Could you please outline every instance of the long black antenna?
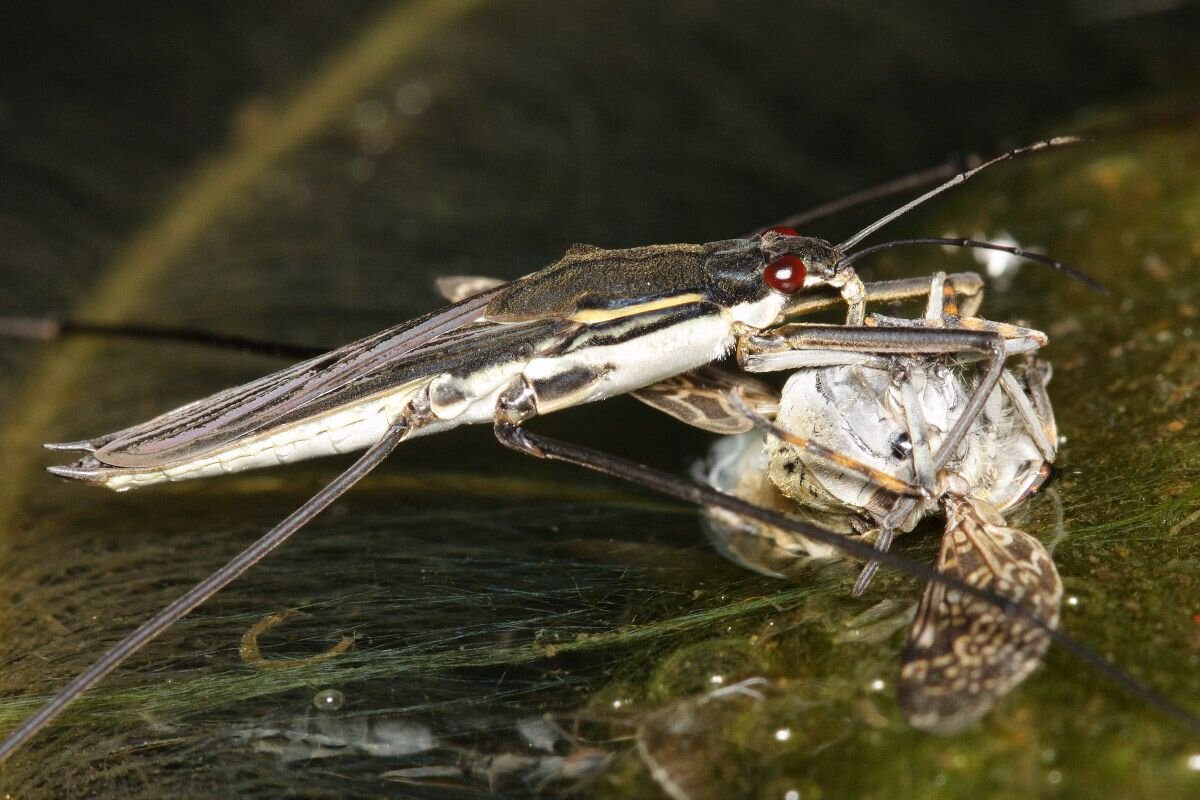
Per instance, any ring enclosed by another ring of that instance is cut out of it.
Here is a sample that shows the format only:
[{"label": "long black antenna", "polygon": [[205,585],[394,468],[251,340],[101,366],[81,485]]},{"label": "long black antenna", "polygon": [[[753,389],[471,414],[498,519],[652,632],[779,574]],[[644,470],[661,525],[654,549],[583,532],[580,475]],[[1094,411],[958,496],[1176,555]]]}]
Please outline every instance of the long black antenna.
[{"label": "long black antenna", "polygon": [[900,207],[867,226],[836,247],[843,252],[852,247],[876,231],[941,193],[962,183],[984,170],[999,163],[1015,157],[1049,148],[1076,144],[1085,141],[1083,137],[1065,136],[1037,142],[1030,145],[1009,151],[957,175],[931,190]]},{"label": "long black antenna", "polygon": [[912,245],[936,245],[965,248],[993,250],[1007,253],[1019,258],[1049,266],[1062,272],[1077,281],[1102,294],[1109,294],[1108,289],[1096,279],[1080,269],[1062,261],[1017,247],[994,242],[952,237],[921,237],[890,241],[861,249],[838,261],[839,266],[851,264],[869,255],[893,248]]}]

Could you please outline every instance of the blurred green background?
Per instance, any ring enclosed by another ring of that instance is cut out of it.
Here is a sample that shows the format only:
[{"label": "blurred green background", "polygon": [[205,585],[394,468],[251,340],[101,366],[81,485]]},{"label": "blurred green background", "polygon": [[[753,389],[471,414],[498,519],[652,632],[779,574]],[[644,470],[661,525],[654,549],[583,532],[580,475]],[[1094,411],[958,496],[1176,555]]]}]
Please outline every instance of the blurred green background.
[{"label": "blurred green background", "polygon": [[[186,4],[7,4],[0,12],[0,313],[183,325],[302,344],[336,345],[438,306],[433,277],[454,272],[514,277],[545,265],[576,240],[610,246],[726,238],[866,186],[970,152],[989,153],[1050,134],[1093,133],[1095,145],[1006,165],[897,228],[894,233],[1004,235],[1085,267],[1114,290],[1103,298],[1033,266],[985,302],[988,317],[1025,320],[1052,335],[1053,396],[1064,436],[1057,494],[1036,497],[1016,523],[1047,540],[1061,517],[1068,535],[1054,553],[1070,597],[1063,628],[1194,710],[1200,687],[1200,493],[1196,486],[1200,224],[1200,5],[1188,2],[861,3],[299,2],[273,6],[212,0]],[[834,565],[793,586],[750,575],[725,562],[705,544],[695,511],[616,483],[508,453],[478,428],[407,445],[311,529],[142,653],[0,771],[0,787],[15,796],[517,797],[576,788],[587,797],[661,797],[666,783],[690,798],[1188,797],[1200,793],[1199,741],[1060,653],[968,734],[943,740],[908,729],[891,699],[903,622],[921,587],[891,574],[852,600],[850,565]],[[55,481],[40,471],[56,460],[38,445],[108,432],[280,365],[262,357],[157,342],[0,342],[0,722],[6,729],[128,630],[286,514],[344,465],[338,460],[121,495]],[[624,398],[538,420],[538,430],[616,450],[685,474],[711,441]],[[261,637],[264,658],[305,658],[352,634],[356,648],[321,665],[257,671],[238,658],[240,637],[264,616],[291,608],[307,611]],[[909,250],[867,265],[869,275],[895,276],[974,267],[970,255]],[[763,702],[691,703],[714,677],[769,676],[779,688]],[[531,744],[528,722],[548,713],[579,740],[559,735],[556,758]],[[870,207],[807,231],[836,240],[883,210]],[[938,526],[901,543],[912,558],[931,559]],[[661,769],[655,780],[633,738]]]}]

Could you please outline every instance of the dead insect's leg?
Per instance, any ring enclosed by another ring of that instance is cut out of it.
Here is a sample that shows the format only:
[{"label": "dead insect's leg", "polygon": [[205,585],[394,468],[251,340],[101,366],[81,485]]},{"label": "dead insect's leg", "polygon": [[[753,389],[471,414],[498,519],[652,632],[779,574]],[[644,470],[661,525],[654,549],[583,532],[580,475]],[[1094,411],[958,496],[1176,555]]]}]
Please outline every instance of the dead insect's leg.
[{"label": "dead insect's leg", "polygon": [[1054,420],[1051,411],[1048,419],[1044,417],[1027,395],[1025,389],[1011,373],[1006,371],[1002,378],[1001,386],[1012,402],[1043,459],[1047,462],[1053,462],[1057,452],[1057,443],[1053,437],[1056,433]]},{"label": "dead insect's leg", "polygon": [[929,320],[941,320],[948,316],[954,319],[973,316],[978,310],[983,298],[982,281],[973,293],[968,293],[955,283],[953,275],[949,276],[943,272],[936,272],[930,279],[930,291],[925,318]]},{"label": "dead insect's leg", "polygon": [[899,495],[927,498],[931,496],[931,490],[907,482],[812,440],[798,435],[776,425],[748,405],[739,394],[735,393],[729,396],[731,402],[741,416],[749,421],[765,433],[819,457],[835,465],[841,470],[858,475],[887,490]]},{"label": "dead insect's leg", "polygon": [[[899,365],[893,372],[893,381],[901,393],[905,429],[911,449],[910,458],[917,484],[921,487],[926,498],[933,496],[936,490],[936,471],[933,466],[933,456],[928,434],[929,427],[923,414],[921,401],[913,386],[908,372]],[[908,515],[898,516],[894,506],[879,528],[875,542],[876,550],[887,551],[893,542],[896,531]],[[852,596],[860,596],[866,591],[879,566],[879,561],[871,560],[862,569],[852,591]],[[905,504],[905,509],[911,508],[910,504]]]},{"label": "dead insect's leg", "polygon": [[916,484],[924,489],[925,496],[932,496],[935,490],[936,476],[928,434],[929,429],[922,408],[922,404],[908,372],[901,366],[893,371],[893,383],[899,390],[901,397],[905,428],[911,448],[910,457]]},{"label": "dead insect's leg", "polygon": [[[881,302],[907,299],[919,296],[925,292],[917,291],[923,282],[932,299],[937,296],[939,312],[965,316],[971,316],[975,314],[982,303],[984,295],[984,282],[978,274],[973,272],[947,274],[939,272],[932,279],[914,278],[867,284],[868,288],[879,286],[878,290],[869,293],[869,300]],[[891,296],[883,297],[883,290],[888,283],[897,285]],[[905,289],[908,293],[901,293],[899,289]]]},{"label": "dead insect's leg", "polygon": [[1058,435],[1054,414],[1046,390],[1051,374],[1051,367],[1048,362],[1039,361],[1030,354],[1025,357],[1022,367],[1022,375],[1024,379],[1024,390],[1018,381],[1006,372],[1004,385],[1043,457],[1050,463],[1056,456]]},{"label": "dead insect's leg", "polygon": [[4,761],[27,740],[55,718],[72,702],[115,669],[127,659],[195,608],[207,600],[274,550],[334,502],[389,455],[400,443],[431,418],[427,394],[421,391],[389,428],[382,439],[372,446],[345,471],[279,524],[223,566],[152,617],[112,648],[90,667],[73,680],[0,744],[0,762]]}]

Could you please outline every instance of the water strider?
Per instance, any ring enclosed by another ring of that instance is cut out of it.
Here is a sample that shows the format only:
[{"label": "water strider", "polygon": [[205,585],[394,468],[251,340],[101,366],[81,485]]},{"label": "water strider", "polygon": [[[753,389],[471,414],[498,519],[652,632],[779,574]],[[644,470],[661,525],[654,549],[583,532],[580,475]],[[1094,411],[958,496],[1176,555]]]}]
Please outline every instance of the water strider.
[{"label": "water strider", "polygon": [[[940,274],[933,276],[925,315],[918,320],[873,315],[869,321],[892,340],[906,341],[905,353],[872,351],[871,328],[857,331],[860,349],[795,349],[756,357],[754,370],[793,370],[775,404],[774,422],[756,418],[768,436],[753,433],[727,438],[716,445],[705,477],[712,485],[763,506],[781,509],[833,530],[874,540],[878,549],[887,549],[895,533],[911,531],[925,515],[941,512],[947,521],[937,564],[938,571],[1013,600],[1053,628],[1057,623],[1063,586],[1048,551],[1037,539],[1007,526],[1002,515],[1040,487],[1057,453],[1057,430],[1046,390],[1050,367],[1031,355],[1047,341],[1040,331],[974,318],[978,295],[960,317],[953,291]],[[909,635],[899,679],[900,706],[913,726],[936,733],[957,733],[982,716],[1036,667],[1050,642],[1045,631],[1019,618],[1006,618],[993,607],[932,581],[927,587]],[[777,530],[752,525],[734,515],[713,511],[706,518],[718,547],[738,563],[780,578],[797,560],[837,555],[829,548]],[[979,382],[973,371],[978,355],[950,351],[944,344],[968,329],[1002,336],[1006,354],[1021,354],[1021,365],[1003,371],[995,383]],[[864,591],[876,562],[869,562],[854,591]],[[967,431],[959,443],[947,442],[961,422]]]},{"label": "water strider", "polygon": [[[492,422],[502,443],[539,456],[587,462],[581,452],[526,432],[520,424],[541,413],[642,388],[641,398],[662,407],[655,393],[679,397],[677,381],[708,387],[703,375],[691,373],[736,347],[740,357],[753,352],[764,334],[790,316],[845,301],[850,325],[861,323],[868,300],[908,297],[925,292],[921,280],[865,286],[854,272],[852,261],[876,250],[852,248],[884,224],[991,165],[1017,154],[1075,141],[1058,138],[1013,151],[960,174],[877,221],[837,246],[784,229],[702,245],[669,245],[617,250],[578,246],[544,270],[472,296],[443,309],[267,377],[196,402],[124,431],[51,448],[84,450],[85,455],[70,466],[51,468],[56,474],[119,489],[277,464],[325,454],[368,448],[357,462],[270,532],[120,642],[0,744],[0,759],[7,757],[79,695],[149,641],[258,561],[340,496],[405,439],[466,423]],[[883,553],[878,558],[928,578],[930,571]],[[1015,614],[1021,611],[995,594],[975,593]],[[1058,262],[1011,248],[999,248],[1062,268]],[[953,240],[961,246],[997,247],[987,243]],[[717,430],[729,427],[718,413]]]}]

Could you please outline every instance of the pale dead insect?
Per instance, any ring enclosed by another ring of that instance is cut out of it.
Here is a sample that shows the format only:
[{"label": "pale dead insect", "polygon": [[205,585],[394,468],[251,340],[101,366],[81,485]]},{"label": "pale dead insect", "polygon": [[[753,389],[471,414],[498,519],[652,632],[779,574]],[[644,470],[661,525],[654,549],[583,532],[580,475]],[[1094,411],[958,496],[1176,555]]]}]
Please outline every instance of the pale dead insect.
[{"label": "pale dead insect", "polygon": [[[860,350],[849,349],[849,335],[834,349],[799,349],[766,356],[752,363],[755,369],[795,370],[785,385],[766,438],[754,433],[727,439],[716,445],[706,476],[713,485],[738,496],[866,540],[885,550],[895,533],[908,532],[927,514],[942,513],[947,520],[936,569],[970,584],[1010,599],[1050,626],[1057,625],[1062,586],[1050,555],[1037,539],[1005,525],[1003,514],[1039,488],[1058,450],[1056,426],[1045,389],[1050,369],[1031,355],[1047,341],[1039,331],[978,319],[974,300],[960,317],[942,276],[934,276],[925,316],[917,321],[876,315],[871,320],[882,339],[862,338]],[[1037,667],[1051,640],[1046,632],[957,590],[931,582],[925,590],[903,657],[899,683],[900,703],[911,725],[934,733],[954,733],[973,723]],[[739,563],[766,574],[783,576],[802,559],[838,555],[832,548],[716,510],[708,514],[709,527],[719,548]],[[1003,370],[990,387],[976,377],[977,354],[947,350],[957,331],[995,332],[1004,338],[1005,355],[1021,354],[1019,366]],[[874,569],[873,562],[864,571],[855,591],[863,591]],[[890,338],[889,352],[871,350]],[[950,436],[957,426],[964,432],[957,444]],[[973,412],[973,397],[983,401]]]}]

